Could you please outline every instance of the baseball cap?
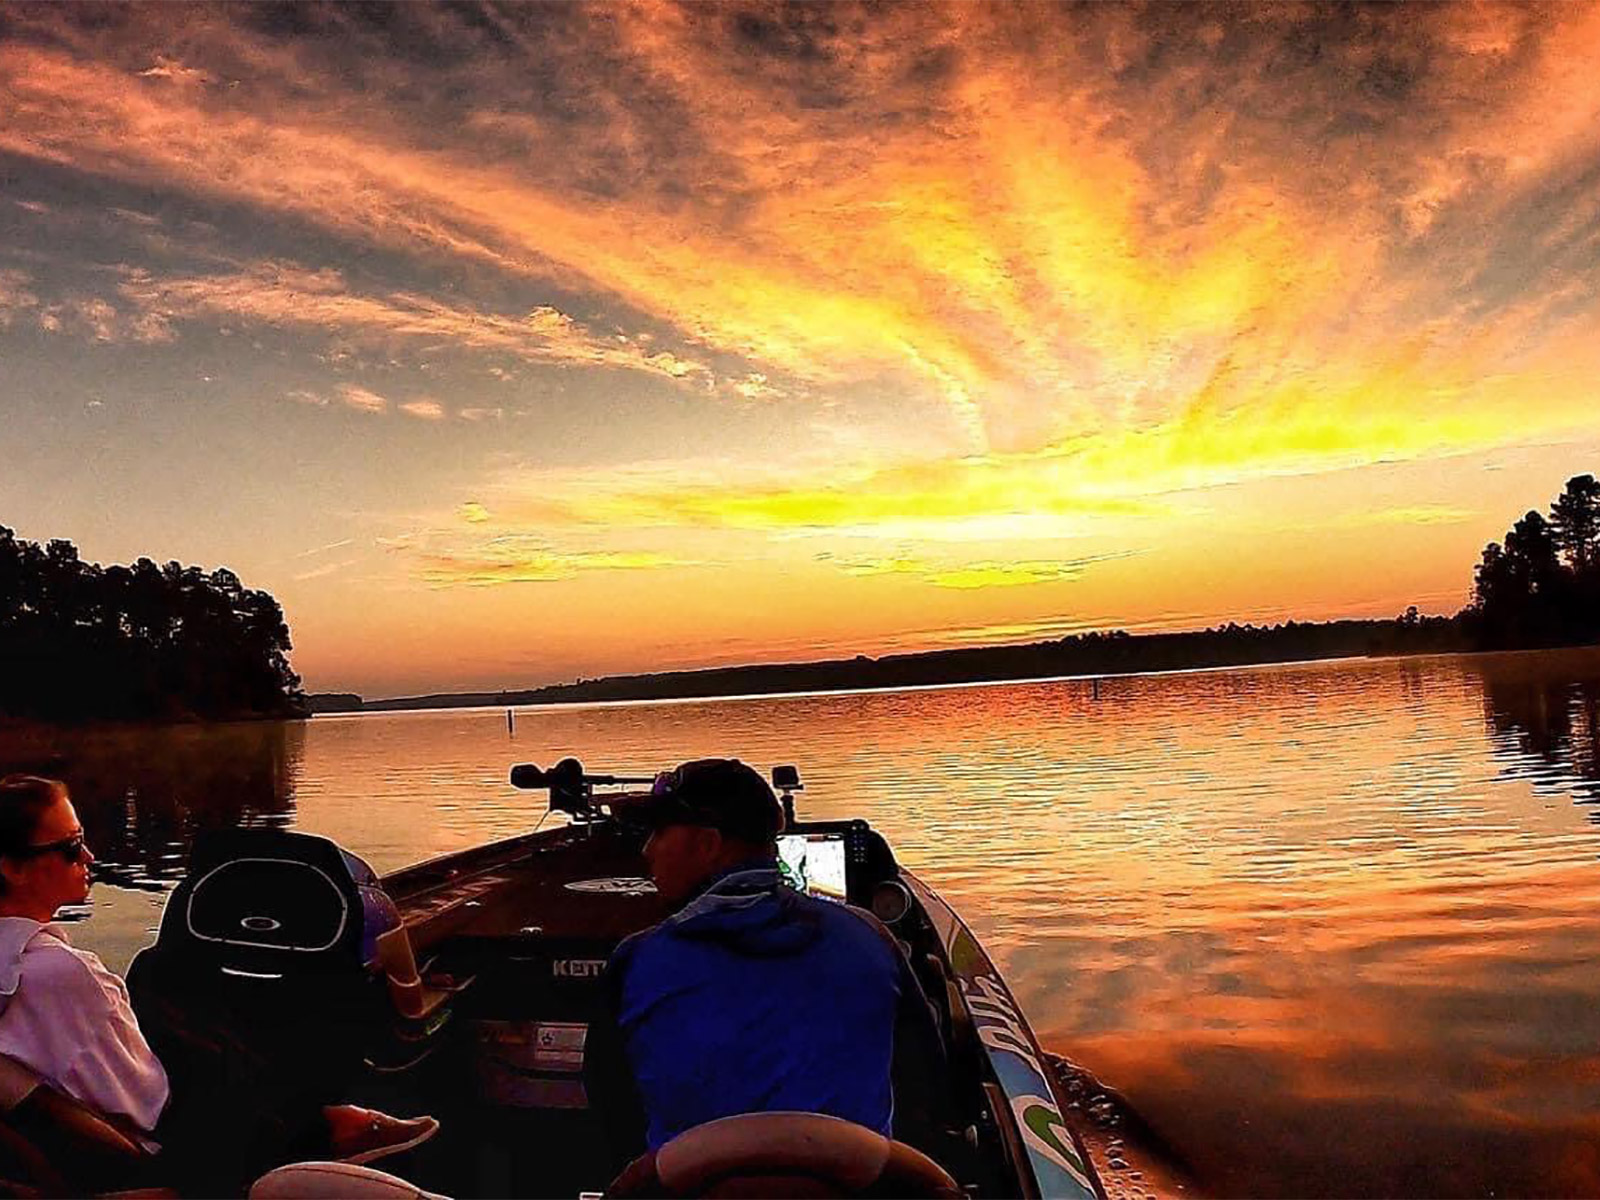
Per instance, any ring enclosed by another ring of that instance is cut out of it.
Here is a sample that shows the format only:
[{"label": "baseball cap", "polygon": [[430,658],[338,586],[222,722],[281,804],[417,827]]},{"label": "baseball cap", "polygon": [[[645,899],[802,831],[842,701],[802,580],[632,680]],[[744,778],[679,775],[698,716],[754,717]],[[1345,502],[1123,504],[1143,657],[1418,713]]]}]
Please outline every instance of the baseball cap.
[{"label": "baseball cap", "polygon": [[771,841],[784,826],[784,815],[773,791],[761,774],[740,760],[715,758],[690,761],[656,777],[650,796],[629,807],[626,815],[656,828],[677,824],[703,825],[756,844]]}]

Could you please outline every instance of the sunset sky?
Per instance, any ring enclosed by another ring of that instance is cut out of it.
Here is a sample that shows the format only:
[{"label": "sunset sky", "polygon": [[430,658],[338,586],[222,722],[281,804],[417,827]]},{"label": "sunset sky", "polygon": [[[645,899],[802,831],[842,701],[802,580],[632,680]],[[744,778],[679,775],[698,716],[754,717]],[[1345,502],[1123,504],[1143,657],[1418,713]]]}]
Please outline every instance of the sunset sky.
[{"label": "sunset sky", "polygon": [[0,6],[0,523],[31,539],[71,538],[86,558],[227,565],[284,603],[307,688],[367,694],[523,686],[596,674],[1029,640],[1090,628],[1185,629],[1217,622],[1456,610],[1481,546],[1600,457],[1600,3],[1535,6],[697,5],[645,2],[594,6]]}]

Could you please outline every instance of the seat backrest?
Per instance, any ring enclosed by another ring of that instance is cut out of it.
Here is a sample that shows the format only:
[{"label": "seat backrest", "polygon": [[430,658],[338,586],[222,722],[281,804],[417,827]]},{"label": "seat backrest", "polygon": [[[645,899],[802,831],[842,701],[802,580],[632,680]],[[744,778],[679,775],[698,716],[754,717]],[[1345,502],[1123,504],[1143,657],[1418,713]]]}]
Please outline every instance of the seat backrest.
[{"label": "seat backrest", "polygon": [[167,901],[156,943],[137,954],[126,975],[130,998],[143,1031],[182,1097],[223,1097],[245,1086],[273,1096],[309,1086],[313,1080],[344,1080],[360,1066],[377,1015],[387,1010],[382,984],[363,963],[364,913],[360,891],[344,852],[330,839],[286,830],[253,828],[210,832],[196,840],[188,873]]},{"label": "seat backrest", "polygon": [[240,977],[278,977],[360,966],[363,914],[360,892],[344,854],[331,839],[279,829],[238,829],[211,832],[196,840],[187,876],[171,896],[163,915],[157,945],[163,955],[217,968]]},{"label": "seat backrest", "polygon": [[697,1126],[631,1164],[608,1189],[607,1196],[731,1197],[780,1196],[834,1197],[879,1196],[959,1198],[962,1191],[949,1174],[921,1152],[854,1123],[826,1115],[794,1112],[773,1112],[728,1117]]}]

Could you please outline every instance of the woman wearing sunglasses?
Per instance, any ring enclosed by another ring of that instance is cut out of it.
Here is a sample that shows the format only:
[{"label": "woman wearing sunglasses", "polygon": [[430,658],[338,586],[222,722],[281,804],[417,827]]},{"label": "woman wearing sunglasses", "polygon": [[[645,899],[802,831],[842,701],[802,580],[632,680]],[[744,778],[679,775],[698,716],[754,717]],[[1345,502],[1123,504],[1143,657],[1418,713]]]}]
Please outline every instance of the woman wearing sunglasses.
[{"label": "woman wearing sunglasses", "polygon": [[92,954],[72,947],[59,927],[50,924],[59,908],[85,902],[90,890],[89,864],[94,861],[64,784],[28,775],[0,778],[0,1052],[24,1063],[64,1092],[93,1109],[146,1133],[153,1130],[168,1098],[167,1075],[140,1032],[122,981]]},{"label": "woman wearing sunglasses", "polygon": [[[52,1086],[107,1118],[155,1151],[170,1133],[180,1143],[183,1125],[172,1126],[168,1075],[141,1033],[122,980],[91,953],[71,946],[62,927],[51,924],[60,907],[84,903],[90,891],[89,865],[95,860],[63,782],[25,774],[0,777],[0,1053],[26,1065]],[[405,1121],[365,1109],[338,1104],[305,1115],[319,1147],[284,1146],[293,1157],[333,1157],[357,1164],[420,1144],[439,1128],[429,1116]],[[240,1113],[237,1123],[246,1144],[259,1145],[253,1126],[285,1115]],[[181,1143],[167,1148],[181,1158]]]}]

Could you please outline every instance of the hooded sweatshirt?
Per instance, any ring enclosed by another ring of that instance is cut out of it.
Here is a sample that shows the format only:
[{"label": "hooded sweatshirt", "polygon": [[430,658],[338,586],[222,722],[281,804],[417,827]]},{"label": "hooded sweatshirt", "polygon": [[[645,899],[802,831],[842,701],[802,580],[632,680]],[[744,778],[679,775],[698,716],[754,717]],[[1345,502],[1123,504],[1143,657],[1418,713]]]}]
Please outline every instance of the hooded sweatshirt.
[{"label": "hooded sweatshirt", "polygon": [[611,1037],[618,1042],[645,1120],[644,1143],[652,1151],[691,1127],[723,1116],[764,1111],[802,1111],[834,1115],[889,1135],[893,1116],[891,1072],[897,1018],[906,1004],[922,1007],[922,1020],[932,1022],[919,988],[892,938],[868,913],[805,895],[783,884],[775,868],[762,864],[725,873],[673,917],[621,943],[607,966],[606,981],[616,1030],[592,1030],[602,1060]]},{"label": "hooded sweatshirt", "polygon": [[71,947],[64,929],[22,917],[0,917],[0,1052],[28,1066],[53,1087],[103,1115],[125,1120],[144,1133],[153,1130],[170,1094],[167,1076],[139,1029],[123,981],[91,953]]}]

